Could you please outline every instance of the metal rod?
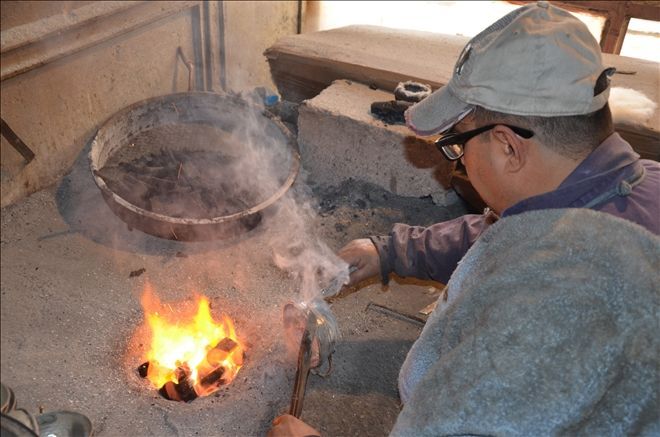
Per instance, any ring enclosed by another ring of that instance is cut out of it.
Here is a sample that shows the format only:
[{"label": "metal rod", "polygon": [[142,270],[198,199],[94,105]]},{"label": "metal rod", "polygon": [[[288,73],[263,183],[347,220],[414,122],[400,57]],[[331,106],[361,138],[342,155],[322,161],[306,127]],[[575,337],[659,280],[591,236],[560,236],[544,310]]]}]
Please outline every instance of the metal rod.
[{"label": "metal rod", "polygon": [[402,320],[416,325],[422,327],[425,325],[425,321],[423,319],[396,311],[381,305],[370,302],[367,306],[367,310],[371,310]]},{"label": "metal rod", "polygon": [[[329,298],[339,293],[341,289],[343,284],[339,283],[343,279],[340,274],[333,278],[325,288],[321,290],[320,295],[325,298]],[[350,266],[348,270],[349,274],[350,275],[358,269],[357,266]],[[331,295],[328,293],[335,292]]]},{"label": "metal rod", "polygon": [[7,124],[4,119],[0,118],[0,132],[7,140],[23,157],[26,161],[26,163],[30,163],[34,159],[35,155],[34,153]]},{"label": "metal rod", "polygon": [[183,62],[187,68],[189,73],[188,80],[188,92],[193,91],[194,87],[194,65],[193,63],[188,61],[188,60],[184,54],[182,48],[179,46],[177,50]]},{"label": "metal rod", "polygon": [[311,367],[312,341],[316,334],[317,318],[311,310],[307,319],[307,325],[303,333],[299,350],[296,373],[293,391],[290,405],[289,414],[300,419],[307,382]]}]

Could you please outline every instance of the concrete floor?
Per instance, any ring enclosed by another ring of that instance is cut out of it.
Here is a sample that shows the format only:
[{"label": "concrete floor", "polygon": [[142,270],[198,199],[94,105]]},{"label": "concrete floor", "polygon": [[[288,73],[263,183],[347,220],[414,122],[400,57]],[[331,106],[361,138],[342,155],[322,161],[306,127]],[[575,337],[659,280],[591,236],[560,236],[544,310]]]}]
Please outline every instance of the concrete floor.
[{"label": "concrete floor", "polygon": [[[265,435],[273,418],[288,409],[295,370],[295,359],[287,353],[282,334],[282,306],[293,297],[297,283],[272,262],[269,224],[277,220],[277,213],[265,217],[262,226],[231,241],[185,243],[164,240],[131,230],[110,212],[90,176],[84,151],[69,174],[57,185],[1,210],[1,382],[14,390],[19,406],[36,416],[40,411],[73,410],[89,416],[96,436],[196,435],[211,436]],[[386,290],[374,282],[332,304],[342,333],[335,355],[333,373],[326,379],[310,375],[302,418],[326,435],[386,436],[400,409],[396,385],[397,371],[421,328],[415,324],[366,309],[370,301],[412,314],[435,299],[428,289],[436,284],[395,281]],[[248,345],[246,362],[235,381],[211,396],[186,403],[166,401],[135,372],[145,347],[135,335],[144,318],[138,298],[147,279],[164,301],[191,301],[193,290],[208,295],[215,315],[222,312],[234,320],[238,335]],[[319,190],[320,206],[311,230],[334,251],[353,238],[386,232],[393,222],[417,220],[419,225],[447,219],[463,212],[458,205],[452,210],[435,206],[427,199],[401,199],[349,181],[335,190]],[[130,278],[130,272],[145,268],[143,275]]]}]

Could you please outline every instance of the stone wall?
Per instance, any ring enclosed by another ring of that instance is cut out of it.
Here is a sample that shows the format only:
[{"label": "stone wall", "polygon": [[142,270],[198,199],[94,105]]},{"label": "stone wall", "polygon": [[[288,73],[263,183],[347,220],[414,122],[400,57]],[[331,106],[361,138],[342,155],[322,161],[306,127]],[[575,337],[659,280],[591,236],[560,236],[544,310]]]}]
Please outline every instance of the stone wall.
[{"label": "stone wall", "polygon": [[263,86],[274,88],[263,52],[279,38],[297,30],[297,2],[274,2],[170,1],[44,2],[2,1],[0,61],[1,117],[34,153],[35,158],[28,163],[2,135],[1,141],[0,175],[2,190],[2,206],[9,205],[28,195],[58,182],[84,150],[103,121],[122,108],[150,97],[189,90],[188,71],[177,49],[195,66],[193,85],[196,90],[219,91],[223,89],[242,90]]}]

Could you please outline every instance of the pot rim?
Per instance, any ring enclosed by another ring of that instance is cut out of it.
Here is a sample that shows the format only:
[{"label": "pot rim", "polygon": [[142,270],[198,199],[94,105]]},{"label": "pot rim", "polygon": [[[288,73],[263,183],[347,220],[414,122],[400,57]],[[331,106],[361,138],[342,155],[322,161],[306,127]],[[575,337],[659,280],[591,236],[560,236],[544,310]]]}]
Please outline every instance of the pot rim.
[{"label": "pot rim", "polygon": [[262,211],[277,201],[293,184],[299,172],[300,166],[300,156],[295,138],[286,126],[278,119],[266,110],[261,113],[278,127],[286,138],[288,148],[291,153],[292,163],[287,177],[281,187],[267,199],[247,209],[228,215],[202,219],[196,218],[173,217],[144,209],[129,202],[111,190],[102,178],[95,173],[100,169],[94,156],[98,156],[101,146],[99,138],[103,132],[127,114],[145,105],[176,98],[218,96],[223,98],[238,99],[249,108],[259,109],[257,106],[237,96],[212,92],[194,91],[189,91],[158,96],[142,100],[125,107],[108,118],[95,133],[88,156],[93,178],[99,189],[114,202],[133,213],[172,225],[207,225],[220,224],[235,221]]}]

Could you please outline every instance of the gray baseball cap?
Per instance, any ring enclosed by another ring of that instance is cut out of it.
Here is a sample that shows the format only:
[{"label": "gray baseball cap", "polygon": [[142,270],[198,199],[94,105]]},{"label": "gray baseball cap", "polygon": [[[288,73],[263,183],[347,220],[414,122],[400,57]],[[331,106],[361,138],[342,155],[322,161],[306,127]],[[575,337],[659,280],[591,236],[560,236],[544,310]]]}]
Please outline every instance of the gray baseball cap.
[{"label": "gray baseball cap", "polygon": [[516,115],[548,117],[587,114],[602,108],[608,102],[609,88],[594,97],[594,87],[599,77],[606,69],[602,63],[600,46],[583,23],[569,12],[544,2],[526,5],[509,13],[470,40],[461,53],[449,83],[406,111],[405,116],[408,127],[416,133],[423,136],[445,132],[471,112],[476,104],[490,110]]}]

